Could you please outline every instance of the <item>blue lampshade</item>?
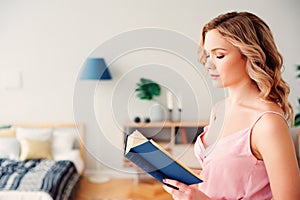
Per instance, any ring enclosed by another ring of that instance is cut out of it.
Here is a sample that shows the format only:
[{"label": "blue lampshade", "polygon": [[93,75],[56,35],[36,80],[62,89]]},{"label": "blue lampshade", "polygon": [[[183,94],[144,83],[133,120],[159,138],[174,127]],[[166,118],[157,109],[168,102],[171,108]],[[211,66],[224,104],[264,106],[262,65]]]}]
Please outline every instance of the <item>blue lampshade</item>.
[{"label": "blue lampshade", "polygon": [[80,77],[80,79],[85,80],[111,80],[112,78],[108,68],[103,58],[88,58],[86,61]]}]

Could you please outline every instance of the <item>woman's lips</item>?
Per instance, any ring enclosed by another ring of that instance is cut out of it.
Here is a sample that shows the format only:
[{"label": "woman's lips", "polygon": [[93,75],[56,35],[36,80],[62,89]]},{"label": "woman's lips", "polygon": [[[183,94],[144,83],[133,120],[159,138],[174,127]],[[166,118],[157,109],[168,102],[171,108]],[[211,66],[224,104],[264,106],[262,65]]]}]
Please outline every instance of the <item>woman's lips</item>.
[{"label": "woman's lips", "polygon": [[210,74],[211,79],[216,79],[220,77],[220,75],[216,74]]}]

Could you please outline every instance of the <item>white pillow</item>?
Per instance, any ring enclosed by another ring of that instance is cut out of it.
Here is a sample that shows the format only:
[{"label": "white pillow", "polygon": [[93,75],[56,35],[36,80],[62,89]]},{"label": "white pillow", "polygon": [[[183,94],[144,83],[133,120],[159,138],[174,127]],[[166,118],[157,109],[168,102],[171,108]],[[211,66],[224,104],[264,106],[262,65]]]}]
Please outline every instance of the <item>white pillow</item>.
[{"label": "white pillow", "polygon": [[15,160],[19,160],[20,148],[20,146],[18,140],[15,138],[7,137],[3,137],[5,138],[0,138],[0,157],[3,158],[7,158]]},{"label": "white pillow", "polygon": [[40,140],[44,141],[53,139],[52,138],[52,133],[53,129],[51,128],[40,128],[22,127],[18,127],[16,130],[16,138],[19,140],[23,139]]},{"label": "white pillow", "polygon": [[68,160],[73,162],[77,170],[80,174],[82,174],[84,167],[84,162],[81,157],[80,152],[80,150],[71,150],[71,151],[64,153],[53,155],[55,161],[64,160]]},{"label": "white pillow", "polygon": [[70,150],[70,151],[59,154],[53,155],[55,161],[56,159],[56,161],[63,160],[68,160],[73,161],[79,157],[80,157],[80,151],[78,150]]},{"label": "white pillow", "polygon": [[56,130],[53,132],[52,143],[52,151],[54,155],[65,153],[70,151],[73,149],[76,137],[75,133],[71,131],[64,131]]}]

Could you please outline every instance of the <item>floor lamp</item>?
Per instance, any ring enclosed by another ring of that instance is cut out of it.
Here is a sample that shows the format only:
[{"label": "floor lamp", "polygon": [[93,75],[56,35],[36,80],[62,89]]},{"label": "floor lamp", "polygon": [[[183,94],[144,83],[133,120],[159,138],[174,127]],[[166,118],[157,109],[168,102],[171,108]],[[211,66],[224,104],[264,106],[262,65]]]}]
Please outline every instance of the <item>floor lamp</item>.
[{"label": "floor lamp", "polygon": [[[82,71],[80,75],[80,80],[87,80],[96,81],[111,80],[112,78],[108,68],[103,58],[88,58],[85,63]],[[85,113],[88,117],[84,120],[88,121],[86,123],[88,129],[88,131],[90,127],[90,131],[95,129],[91,128],[96,126],[96,122],[92,119],[87,120],[89,116],[92,116],[94,115],[93,108],[94,110],[93,103],[93,93],[95,90],[95,88],[85,88],[89,91],[87,95],[89,95],[90,100],[88,100],[88,102],[83,105],[85,109]],[[103,183],[108,181],[110,177],[106,177],[101,174],[101,165],[98,160],[96,164],[96,169],[97,173],[94,174],[89,176],[88,178],[91,182],[98,183]]]}]

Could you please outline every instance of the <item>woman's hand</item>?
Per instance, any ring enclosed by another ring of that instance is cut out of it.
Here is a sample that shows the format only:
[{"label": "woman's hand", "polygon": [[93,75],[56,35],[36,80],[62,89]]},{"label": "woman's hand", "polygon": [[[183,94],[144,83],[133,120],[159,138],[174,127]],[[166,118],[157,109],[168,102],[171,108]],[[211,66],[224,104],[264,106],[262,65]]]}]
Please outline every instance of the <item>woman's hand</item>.
[{"label": "woman's hand", "polygon": [[179,188],[179,190],[174,189],[166,185],[163,185],[163,188],[170,194],[171,194],[173,199],[178,200],[207,200],[211,199],[207,196],[195,186],[189,186],[183,183],[176,181],[177,180],[164,179],[164,183],[166,183],[175,186]]}]

